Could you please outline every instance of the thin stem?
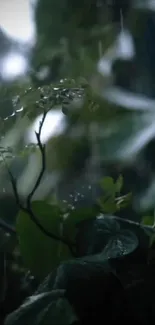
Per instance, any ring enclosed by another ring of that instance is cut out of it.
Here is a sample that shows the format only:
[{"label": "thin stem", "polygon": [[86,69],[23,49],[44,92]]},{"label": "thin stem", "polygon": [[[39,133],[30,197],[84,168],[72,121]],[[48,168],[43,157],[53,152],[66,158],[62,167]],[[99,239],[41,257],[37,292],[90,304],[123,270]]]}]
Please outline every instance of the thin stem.
[{"label": "thin stem", "polygon": [[137,222],[127,219],[122,218],[117,216],[113,216],[110,218],[117,220],[121,222],[125,222],[123,223],[134,225],[139,227],[145,230],[147,230],[151,233],[154,233],[155,231],[155,230],[154,226],[147,225],[143,225],[142,223]]},{"label": "thin stem", "polygon": [[27,199],[27,204],[29,208],[31,204],[31,200],[35,192],[40,184],[42,178],[46,168],[46,159],[45,150],[45,146],[41,141],[41,133],[42,129],[46,116],[47,113],[45,111],[43,114],[43,117],[40,123],[39,127],[39,131],[37,132],[35,132],[38,143],[38,144],[40,151],[42,159],[42,165],[40,173],[32,190],[28,196]]},{"label": "thin stem", "polygon": [[67,245],[73,256],[76,256],[76,253],[75,253],[73,248],[75,248],[75,243],[73,243],[69,240],[63,237],[60,237],[54,234],[49,231],[39,222],[32,209],[31,202],[31,200],[35,192],[40,184],[42,178],[46,168],[46,162],[45,147],[46,146],[41,143],[41,133],[42,129],[47,113],[48,112],[44,112],[42,120],[40,123],[39,130],[38,132],[35,132],[42,158],[42,167],[36,182],[32,190],[28,196],[26,202],[26,206],[23,206],[23,205],[20,200],[18,191],[17,186],[17,182],[16,180],[9,169],[4,159],[3,159],[6,165],[10,178],[10,179],[13,189],[16,201],[17,204],[22,211],[28,214],[31,219],[42,232],[47,236],[55,240],[60,241]]}]

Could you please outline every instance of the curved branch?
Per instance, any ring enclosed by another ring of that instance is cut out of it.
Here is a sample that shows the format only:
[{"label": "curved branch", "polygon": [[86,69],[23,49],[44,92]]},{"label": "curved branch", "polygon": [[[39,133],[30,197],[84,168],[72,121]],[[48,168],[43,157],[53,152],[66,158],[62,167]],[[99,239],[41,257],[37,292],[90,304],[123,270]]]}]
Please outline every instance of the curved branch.
[{"label": "curved branch", "polygon": [[37,132],[35,132],[38,143],[38,144],[40,151],[42,159],[42,165],[41,170],[34,186],[32,190],[28,196],[27,199],[27,205],[30,206],[31,204],[31,200],[35,192],[40,184],[42,178],[46,168],[46,160],[45,145],[41,143],[41,133],[42,129],[47,113],[48,112],[44,112],[43,115],[43,117],[40,123],[39,127],[39,131]]},{"label": "curved branch", "polygon": [[47,113],[48,112],[44,112],[42,120],[40,123],[39,130],[38,132],[35,132],[42,158],[42,167],[36,182],[32,190],[28,196],[26,202],[26,206],[23,206],[23,205],[20,200],[17,188],[17,184],[16,180],[9,169],[7,165],[6,165],[10,178],[10,179],[13,189],[17,205],[18,205],[21,210],[29,215],[31,219],[42,232],[47,236],[55,240],[60,241],[67,245],[72,254],[72,255],[76,257],[76,254],[73,248],[75,248],[75,243],[74,243],[67,239],[63,237],[60,237],[54,234],[49,231],[39,222],[32,209],[31,202],[31,200],[35,192],[40,184],[41,180],[46,168],[46,162],[45,147],[46,146],[41,143],[41,133],[42,129]]}]

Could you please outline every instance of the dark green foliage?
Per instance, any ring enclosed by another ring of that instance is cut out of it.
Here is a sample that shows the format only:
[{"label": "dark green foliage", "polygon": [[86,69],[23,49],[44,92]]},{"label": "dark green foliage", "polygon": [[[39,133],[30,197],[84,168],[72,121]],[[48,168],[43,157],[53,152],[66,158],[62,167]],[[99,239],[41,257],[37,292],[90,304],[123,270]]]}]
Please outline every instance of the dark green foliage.
[{"label": "dark green foliage", "polygon": [[45,324],[49,325],[51,324],[64,325],[68,325],[72,324],[77,318],[74,313],[72,308],[66,299],[64,295],[64,290],[56,290],[49,292],[44,292],[41,294],[32,296],[26,300],[24,304],[22,305],[20,310],[15,311],[13,314],[8,317],[5,323],[6,324],[10,325],[15,323],[18,324],[28,325],[30,321],[31,322],[36,324]]},{"label": "dark green foliage", "polygon": [[[12,87],[8,92],[1,89],[1,102],[7,110],[0,115],[4,117],[24,106],[23,114],[30,119],[43,112],[43,119],[36,135],[42,161],[41,172],[29,196],[21,201],[17,189],[15,175],[6,165],[15,196],[15,200],[4,195],[0,203],[0,295],[0,323],[7,325],[52,325],[122,324],[153,325],[155,321],[154,305],[155,273],[155,212],[150,210],[154,205],[154,101],[154,48],[153,44],[155,27],[153,9],[149,9],[149,1],[145,1],[145,8],[139,8],[136,1],[94,0],[39,0],[36,8],[35,15],[38,38],[31,60],[32,68],[30,75],[32,86],[20,93],[20,85],[15,85],[15,89],[19,92],[18,101],[10,101],[16,91]],[[62,135],[50,138],[45,149],[40,139],[41,129],[48,110],[56,107],[61,108],[67,127]],[[30,202],[41,181],[46,168],[48,172],[58,171],[63,176],[56,189],[57,195],[56,201],[49,192],[49,202],[44,201]],[[132,38],[136,53],[134,57],[123,58],[113,51],[104,56],[107,47],[112,44],[119,32],[126,29]],[[96,69],[96,65],[101,57],[110,60],[111,76],[107,77],[105,72]],[[45,78],[39,79],[38,74],[44,66],[50,70]],[[0,155],[12,153],[8,148],[1,147]],[[87,186],[90,181],[91,191],[82,190],[83,184]],[[78,199],[74,196],[78,191],[82,196]],[[138,102],[136,96],[142,94],[151,98],[138,97]],[[50,84],[63,77],[61,82]],[[36,146],[31,145],[31,149],[36,150]],[[72,199],[68,199],[71,191]]]},{"label": "dark green foliage", "polygon": [[[46,278],[32,297],[28,298],[23,305],[9,316],[6,320],[5,325],[20,324],[28,325],[30,321],[40,325],[45,324],[52,324],[56,318],[58,324],[73,324],[77,318],[78,324],[86,324],[91,321],[97,323],[101,320],[108,319],[112,324],[122,319],[127,320],[130,312],[130,293],[128,294],[128,285],[134,283],[135,271],[138,267],[138,263],[143,263],[144,267],[148,267],[144,258],[143,261],[136,248],[139,244],[134,231],[121,229],[120,222],[109,216],[110,217],[100,217],[93,221],[88,221],[88,226],[84,236],[89,235],[89,241],[87,238],[87,251],[82,258],[72,260],[61,265]],[[134,319],[135,315],[130,314],[131,320]],[[134,272],[129,278],[128,272]],[[141,265],[137,270],[141,273]],[[124,279],[124,271],[128,273]],[[63,320],[58,317],[63,314]],[[142,229],[143,234],[144,240],[145,234]],[[137,264],[134,267],[135,260]]]}]

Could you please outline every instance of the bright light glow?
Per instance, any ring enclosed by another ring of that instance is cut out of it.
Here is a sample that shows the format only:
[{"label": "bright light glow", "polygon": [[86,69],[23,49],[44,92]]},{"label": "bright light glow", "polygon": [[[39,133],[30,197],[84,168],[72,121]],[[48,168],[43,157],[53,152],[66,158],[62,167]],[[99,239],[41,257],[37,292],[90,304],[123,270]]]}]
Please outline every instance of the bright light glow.
[{"label": "bright light glow", "polygon": [[33,17],[33,10],[31,2],[28,0],[4,0],[6,1],[1,1],[0,8],[0,28],[10,37],[17,41],[30,43],[33,45],[36,37],[35,24]]},{"label": "bright light glow", "polygon": [[15,79],[15,78],[25,74],[27,69],[28,65],[26,58],[22,55],[18,53],[9,53],[9,54],[5,56],[3,60],[1,62],[1,72],[2,78],[4,78],[6,80],[11,80]]},{"label": "bright light glow", "polygon": [[145,96],[136,94],[128,91],[122,90],[121,88],[117,87],[109,87],[109,88],[104,91],[103,90],[102,96],[107,99],[107,100],[113,104],[123,107],[127,109],[133,110],[148,111],[153,111],[154,113],[155,104],[155,100],[149,98]]},{"label": "bright light glow", "polygon": [[120,32],[116,41],[113,46],[109,48],[105,54],[98,63],[98,71],[102,74],[107,77],[112,75],[112,65],[115,60],[120,59],[125,60],[129,60],[133,58],[135,54],[135,51],[132,37],[130,33],[126,30],[124,30]]},{"label": "bright light glow", "polygon": [[[41,141],[42,143],[46,143],[52,136],[60,134],[64,131],[66,125],[65,121],[65,117],[60,109],[56,109],[51,111],[47,114],[47,115],[42,128],[41,137]],[[26,142],[31,143],[37,143],[37,140],[35,134],[35,130],[37,133],[39,129],[39,125],[42,119],[42,115],[40,115],[35,121],[34,123],[29,130],[27,135],[26,138]]]},{"label": "bright light glow", "polygon": [[131,59],[133,58],[135,54],[135,50],[132,36],[131,35],[127,30],[122,30],[124,31],[121,31],[118,37],[117,42],[117,57],[119,57],[123,59]]},{"label": "bright light glow", "polygon": [[114,58],[114,53],[113,48],[110,48],[105,55],[100,61],[99,59],[98,66],[98,71],[102,74],[107,77],[110,76],[111,76],[112,65]]}]

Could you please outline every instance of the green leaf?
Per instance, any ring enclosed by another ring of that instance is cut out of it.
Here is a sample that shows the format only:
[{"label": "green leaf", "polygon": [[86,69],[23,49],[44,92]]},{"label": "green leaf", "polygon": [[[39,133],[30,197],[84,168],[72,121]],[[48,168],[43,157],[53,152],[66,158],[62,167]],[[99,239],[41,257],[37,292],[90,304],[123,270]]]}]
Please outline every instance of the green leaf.
[{"label": "green leaf", "polygon": [[110,259],[119,258],[127,255],[131,253],[137,248],[138,244],[138,240],[137,236],[130,231],[128,230],[122,230],[124,231],[120,231],[120,233],[115,236],[112,237],[107,244],[101,253],[96,254],[84,257],[83,259],[84,259],[88,262],[95,263],[99,263],[105,265],[106,265],[106,262]]},{"label": "green leaf", "polygon": [[77,317],[73,311],[73,310],[67,299],[63,298],[58,298],[60,299],[56,300],[48,305],[46,309],[38,315],[38,324],[43,325],[50,325],[54,324],[61,325],[70,325],[74,322],[78,320]]},{"label": "green leaf", "polygon": [[[86,255],[95,254],[103,250],[103,249],[108,242],[110,238],[116,235],[120,230],[120,226],[118,222],[110,217],[103,216],[99,216],[94,220],[85,224],[81,224],[79,228],[79,232],[77,238],[77,242],[81,256]],[[79,242],[78,240],[79,237]]]},{"label": "green leaf", "polygon": [[96,218],[95,226],[97,226],[97,229],[105,231],[104,232],[104,236],[109,236],[106,238],[110,238],[108,237],[116,235],[117,231],[118,233],[120,229],[120,224],[113,218],[106,216],[100,216]]},{"label": "green leaf", "polygon": [[[90,320],[92,315],[94,320],[91,324],[95,324],[95,320],[96,312],[96,305],[101,306],[101,303],[104,302],[105,311],[104,316],[108,317],[109,311],[109,302],[114,295],[114,305],[116,296],[116,295],[112,293],[118,293],[122,287],[120,282],[108,261],[94,261],[96,262],[87,261],[87,257],[82,258],[63,263],[58,268],[56,272],[55,280],[53,290],[65,289],[65,296],[71,303],[75,311],[81,320],[81,316],[88,314]],[[48,282],[46,278],[44,281],[44,287],[50,288],[51,283],[53,283],[53,274],[51,279],[48,275]]]},{"label": "green leaf", "polygon": [[[38,288],[35,294],[40,294],[46,291],[59,290],[65,290],[65,296],[66,296],[68,285],[69,287],[71,282],[72,283],[76,282],[77,280],[80,281],[80,279],[89,279],[89,278],[92,274],[98,270],[104,272],[108,273],[109,272],[113,272],[112,268],[111,267],[107,261],[106,260],[103,264],[103,260],[99,262],[95,260],[95,264],[93,259],[92,262],[87,255],[81,258],[76,258],[75,260],[71,260],[62,264],[53,272],[47,276]],[[74,285],[72,285],[72,289],[74,292]]]},{"label": "green leaf", "polygon": [[[29,215],[21,211],[20,212],[17,218],[17,222],[16,227],[19,239],[19,245],[22,256],[25,266],[29,268],[35,276],[42,279],[48,274],[63,261],[72,257],[68,247],[60,241],[54,239],[47,236],[37,227],[35,223],[31,220]],[[34,213],[38,220],[42,225],[46,229],[52,233],[60,237],[64,236],[63,229],[63,225],[61,221],[59,208],[57,206],[48,204],[42,201],[37,201],[32,203],[32,208]]]},{"label": "green leaf", "polygon": [[12,313],[6,318],[5,325],[19,325],[23,324],[48,325],[69,325],[78,320],[71,306],[67,300],[64,296],[64,290],[53,290],[55,291],[42,293],[37,295],[34,295],[27,299],[21,307]]},{"label": "green leaf", "polygon": [[80,208],[70,211],[69,214],[68,219],[67,217],[68,222],[74,222],[76,224],[80,223],[81,221],[93,219],[95,218],[98,211],[97,211],[96,207],[85,207],[87,208],[83,207],[85,208]]},{"label": "green leaf", "polygon": [[142,217],[142,220],[141,221],[142,225],[148,225],[153,226],[154,220],[154,216],[146,216]]},{"label": "green leaf", "polygon": [[71,241],[75,242],[78,231],[78,225],[83,221],[87,221],[94,219],[97,213],[96,208],[80,208],[70,211],[63,216],[65,216],[64,225],[64,234],[65,238],[69,238]]},{"label": "green leaf", "polygon": [[131,202],[132,197],[132,193],[128,193],[128,194],[122,196],[115,199],[116,205],[116,210],[118,210],[128,207]]},{"label": "green leaf", "polygon": [[[95,263],[87,262],[84,257],[83,259],[78,259],[62,264],[58,269],[55,284],[55,289],[61,288],[65,288],[65,296],[72,302],[73,306],[79,317],[88,313],[88,316],[95,314],[96,309],[96,305],[101,305],[101,301],[105,303],[105,311],[104,316],[108,317],[109,309],[107,310],[108,306],[111,301],[110,297],[113,296],[113,291],[118,292],[120,285],[120,281],[116,278],[115,273],[109,265],[108,261],[99,263]],[[91,323],[94,324],[94,322]]]},{"label": "green leaf", "polygon": [[137,248],[138,244],[138,239],[136,235],[130,231],[128,230],[121,230],[119,234],[110,239],[108,243],[104,249],[102,255],[103,253],[104,258],[110,259],[112,258],[116,258],[120,257],[125,256],[131,253]]},{"label": "green leaf", "polygon": [[104,196],[96,201],[98,202],[98,203],[103,213],[112,214],[116,212],[117,208],[115,200],[115,195],[113,192],[113,194],[109,196],[107,195],[108,196]]},{"label": "green leaf", "polygon": [[[57,273],[59,268],[61,265],[58,268],[58,269],[56,269],[49,274],[45,278],[41,283],[35,292],[36,295],[46,292],[49,292],[53,290],[54,288],[55,281]],[[61,287],[61,289],[65,289],[63,288]],[[58,287],[57,289],[59,289]]]},{"label": "green leaf", "polygon": [[104,177],[100,182],[101,188],[106,192],[110,193],[114,193],[115,191],[115,185],[114,181],[112,177]]},{"label": "green leaf", "polygon": [[116,181],[115,184],[115,191],[118,193],[120,193],[122,189],[123,185],[123,177],[121,174]]},{"label": "green leaf", "polygon": [[101,188],[102,188],[104,192],[103,197],[99,198],[97,201],[103,212],[104,213],[109,213],[113,214],[117,209],[115,201],[116,187],[119,187],[120,184],[116,185],[114,182],[113,178],[109,177],[104,177],[100,182]]}]

